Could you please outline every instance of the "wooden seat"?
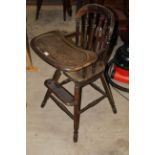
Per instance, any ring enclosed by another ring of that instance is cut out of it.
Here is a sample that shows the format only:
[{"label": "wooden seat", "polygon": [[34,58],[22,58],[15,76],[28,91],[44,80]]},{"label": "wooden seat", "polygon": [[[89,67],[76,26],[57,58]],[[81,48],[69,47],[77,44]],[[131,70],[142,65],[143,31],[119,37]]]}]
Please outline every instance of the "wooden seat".
[{"label": "wooden seat", "polygon": [[[115,20],[113,13],[107,8],[103,6],[95,4],[88,4],[79,9],[76,15],[76,29],[75,33],[70,34],[66,34],[62,32],[58,31],[52,31],[38,36],[32,39],[31,44],[33,50],[46,62],[56,68],[56,70],[52,78],[45,80],[45,86],[47,87],[47,91],[41,105],[42,109],[46,104],[48,99],[50,98],[56,103],[58,107],[66,113],[74,122],[74,134],[73,139],[76,143],[78,139],[78,134],[80,115],[87,110],[92,107],[98,104],[102,100],[107,97],[111,106],[113,113],[117,112],[114,101],[109,84],[107,82],[104,76],[104,68],[107,63],[112,52],[113,46],[113,42],[112,42],[114,34]],[[82,88],[88,85],[88,84],[93,87],[96,91],[100,92],[102,96],[98,98],[90,103],[88,103],[85,107],[81,108],[81,100]],[[72,81],[74,84],[74,94],[72,94],[68,91],[66,87],[64,89],[63,85]],[[103,87],[99,87],[93,83],[100,78]],[[73,115],[65,106],[73,106]],[[66,79],[60,82],[60,77],[63,73],[66,77]]]}]

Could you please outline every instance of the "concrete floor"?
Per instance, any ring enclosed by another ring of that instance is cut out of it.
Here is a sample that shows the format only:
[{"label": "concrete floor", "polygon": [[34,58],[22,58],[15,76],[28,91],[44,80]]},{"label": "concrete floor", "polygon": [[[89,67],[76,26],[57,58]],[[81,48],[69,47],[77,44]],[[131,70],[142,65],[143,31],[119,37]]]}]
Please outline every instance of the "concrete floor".
[{"label": "concrete floor", "polygon": [[[72,140],[73,132],[73,123],[71,119],[56,106],[52,100],[49,100],[47,104],[44,109],[40,109],[40,104],[43,98],[46,91],[44,84],[44,80],[52,76],[55,69],[47,64],[43,61],[31,50],[33,62],[34,66],[38,68],[38,72],[27,72],[27,155],[128,155],[128,102],[126,99],[119,95],[119,93],[112,89],[113,94],[116,104],[118,112],[117,114],[113,114],[111,108],[107,99],[103,100],[98,105],[81,115],[81,118],[79,134],[79,139],[78,143],[74,144]],[[62,12],[62,7],[52,6],[43,6],[40,16],[39,20],[35,21],[35,6],[27,6],[27,28],[29,40],[35,36],[41,33],[52,30],[57,29],[70,31],[74,31],[74,18],[70,19],[63,23]],[[86,105],[86,104],[99,96],[99,94],[88,86],[84,88],[82,96],[82,106]],[[65,86],[72,92],[73,90],[73,82]],[[122,43],[118,40],[117,46],[120,46]],[[101,84],[99,80],[95,83],[100,86]],[[68,109],[72,111],[72,107]],[[123,94],[127,96],[129,94]]]}]

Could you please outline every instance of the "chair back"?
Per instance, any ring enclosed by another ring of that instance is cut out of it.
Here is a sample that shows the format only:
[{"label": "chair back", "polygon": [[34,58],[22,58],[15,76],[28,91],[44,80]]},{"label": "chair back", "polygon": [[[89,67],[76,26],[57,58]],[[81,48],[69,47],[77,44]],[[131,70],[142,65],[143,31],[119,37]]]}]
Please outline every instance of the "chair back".
[{"label": "chair back", "polygon": [[88,50],[90,50],[96,52],[98,56],[98,60],[106,62],[111,39],[112,37],[115,25],[115,20],[113,12],[109,9],[103,6],[96,4],[88,4],[86,5],[81,7],[76,14],[76,45]]}]

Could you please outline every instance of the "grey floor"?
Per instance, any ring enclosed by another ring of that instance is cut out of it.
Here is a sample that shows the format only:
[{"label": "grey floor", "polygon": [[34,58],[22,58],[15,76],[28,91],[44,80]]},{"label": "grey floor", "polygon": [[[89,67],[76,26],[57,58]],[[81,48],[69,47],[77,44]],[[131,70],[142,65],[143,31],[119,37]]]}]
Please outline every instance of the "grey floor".
[{"label": "grey floor", "polygon": [[[107,99],[104,100],[99,104],[85,113],[81,115],[81,118],[79,134],[79,139],[78,143],[74,144],[72,140],[73,130],[73,124],[72,120],[55,105],[50,99],[44,109],[40,109],[40,104],[44,96],[46,89],[44,85],[44,80],[52,76],[55,69],[47,64],[38,57],[31,48],[32,58],[34,66],[38,68],[38,72],[27,72],[27,155],[128,155],[128,117],[128,113],[129,105],[127,100],[121,96],[118,92],[113,89],[112,90],[118,111],[118,114],[113,114],[111,108]],[[62,16],[62,6],[43,6],[41,11],[39,20],[35,22],[35,6],[27,6],[27,28],[29,40],[30,40],[35,36],[41,33],[49,31],[56,29],[63,30],[70,32],[74,30],[74,17],[64,22]],[[83,106],[100,95],[98,93],[88,86],[83,89],[82,99],[83,97],[82,104]],[[65,86],[72,92],[73,90],[73,82]],[[116,48],[122,44],[121,40],[119,38]],[[101,85],[100,81],[96,81],[96,84],[100,86]],[[128,94],[124,94],[124,95],[128,97]],[[72,111],[72,108],[69,109]]]}]

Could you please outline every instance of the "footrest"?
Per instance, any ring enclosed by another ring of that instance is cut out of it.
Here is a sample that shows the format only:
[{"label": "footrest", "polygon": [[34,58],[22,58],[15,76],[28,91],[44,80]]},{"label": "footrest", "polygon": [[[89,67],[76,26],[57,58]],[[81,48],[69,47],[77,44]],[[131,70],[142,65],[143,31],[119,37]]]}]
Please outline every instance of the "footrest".
[{"label": "footrest", "polygon": [[63,87],[59,85],[58,85],[53,81],[50,79],[48,80],[46,80],[44,84],[45,84],[46,87],[52,91],[52,93],[54,93],[56,97],[57,97],[65,104],[69,106],[73,106],[73,103],[74,99],[73,95],[69,92]]}]

